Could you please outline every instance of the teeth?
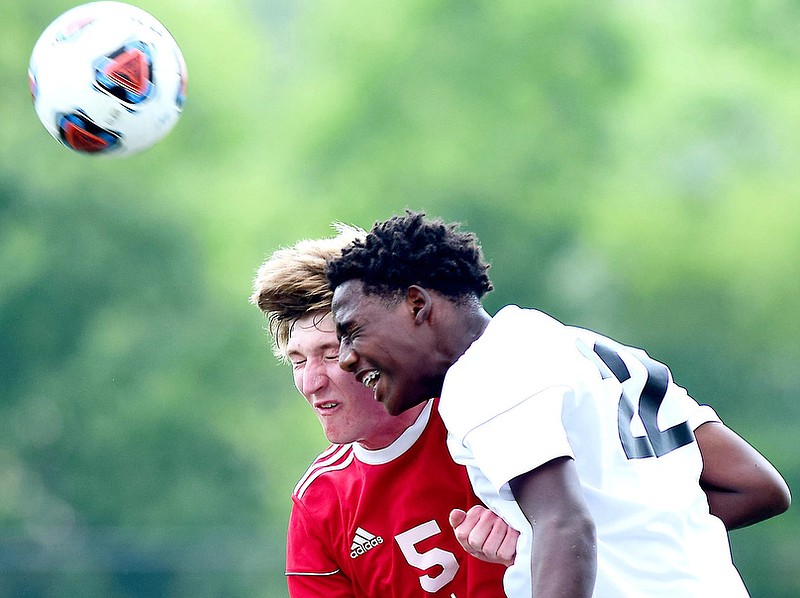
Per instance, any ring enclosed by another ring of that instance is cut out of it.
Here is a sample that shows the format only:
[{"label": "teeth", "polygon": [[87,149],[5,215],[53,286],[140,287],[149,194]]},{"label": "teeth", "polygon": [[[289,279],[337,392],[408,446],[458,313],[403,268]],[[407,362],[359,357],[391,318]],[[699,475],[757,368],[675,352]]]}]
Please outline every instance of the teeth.
[{"label": "teeth", "polygon": [[328,409],[332,408],[336,406],[336,403],[330,402],[328,403],[324,403],[320,405],[320,408],[324,409]]},{"label": "teeth", "polygon": [[373,370],[364,377],[362,381],[363,385],[368,388],[374,388],[378,381],[380,377],[380,372],[376,370]]}]

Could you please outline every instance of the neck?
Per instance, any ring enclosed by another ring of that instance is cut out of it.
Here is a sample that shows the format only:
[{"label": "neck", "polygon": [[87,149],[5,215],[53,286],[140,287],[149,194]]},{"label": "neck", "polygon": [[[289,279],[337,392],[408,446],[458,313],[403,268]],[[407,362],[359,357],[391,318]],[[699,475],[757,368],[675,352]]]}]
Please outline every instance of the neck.
[{"label": "neck", "polygon": [[414,424],[428,402],[426,401],[415,406],[392,418],[390,423],[380,433],[364,439],[357,441],[359,445],[368,450],[379,450],[387,447],[394,443],[406,430]]},{"label": "neck", "polygon": [[483,334],[491,320],[491,316],[485,310],[478,300],[463,306],[459,306],[456,311],[458,319],[454,328],[456,332],[454,336],[454,342],[452,346],[452,364]]}]

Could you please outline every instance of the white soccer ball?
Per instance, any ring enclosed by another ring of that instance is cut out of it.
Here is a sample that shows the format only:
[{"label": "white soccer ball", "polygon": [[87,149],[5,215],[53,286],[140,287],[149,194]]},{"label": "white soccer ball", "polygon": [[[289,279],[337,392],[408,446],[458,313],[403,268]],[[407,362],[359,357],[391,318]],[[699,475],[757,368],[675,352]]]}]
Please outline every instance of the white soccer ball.
[{"label": "white soccer ball", "polygon": [[88,155],[125,156],[144,150],[162,139],[175,125],[182,111],[186,95],[187,72],[182,54],[173,37],[159,21],[143,10],[122,2],[100,1],[77,6],[62,14],[46,28],[35,45],[30,59],[29,74],[30,89],[37,115],[49,133],[68,148]]}]

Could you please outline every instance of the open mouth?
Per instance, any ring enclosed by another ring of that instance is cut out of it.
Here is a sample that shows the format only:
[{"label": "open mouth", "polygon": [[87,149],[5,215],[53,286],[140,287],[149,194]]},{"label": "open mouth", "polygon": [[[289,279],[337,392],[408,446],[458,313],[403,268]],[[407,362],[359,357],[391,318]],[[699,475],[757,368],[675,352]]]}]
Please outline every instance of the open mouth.
[{"label": "open mouth", "polygon": [[374,370],[365,375],[362,380],[362,384],[373,391],[373,397],[376,401],[379,400],[377,394],[377,385],[381,375],[379,370]]},{"label": "open mouth", "polygon": [[377,370],[373,370],[364,376],[362,380],[362,384],[366,387],[374,390],[377,383],[380,378],[380,372]]}]

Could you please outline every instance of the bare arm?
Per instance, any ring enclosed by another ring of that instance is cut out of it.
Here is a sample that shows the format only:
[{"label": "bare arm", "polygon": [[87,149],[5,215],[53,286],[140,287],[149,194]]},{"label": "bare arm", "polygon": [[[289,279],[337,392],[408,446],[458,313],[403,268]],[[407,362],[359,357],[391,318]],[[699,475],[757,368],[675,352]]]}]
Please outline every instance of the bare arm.
[{"label": "bare arm", "polygon": [[511,527],[500,517],[482,505],[475,505],[467,513],[460,509],[454,509],[450,514],[449,520],[457,539],[466,552],[484,561],[498,563],[508,566],[513,564],[516,553],[516,546],[519,532]]},{"label": "bare arm", "polygon": [[787,510],[791,501],[789,488],[780,474],[765,457],[738,435],[720,422],[708,422],[696,428],[695,433],[703,461],[700,483],[708,498],[711,513],[721,519],[728,530],[744,527],[780,514]]},{"label": "bare arm", "polygon": [[533,581],[533,596],[537,598],[587,598],[592,595],[596,577],[597,561],[595,525],[584,500],[574,462],[571,458],[559,457],[510,481],[510,487],[518,504],[533,528],[533,543],[531,569]]}]

